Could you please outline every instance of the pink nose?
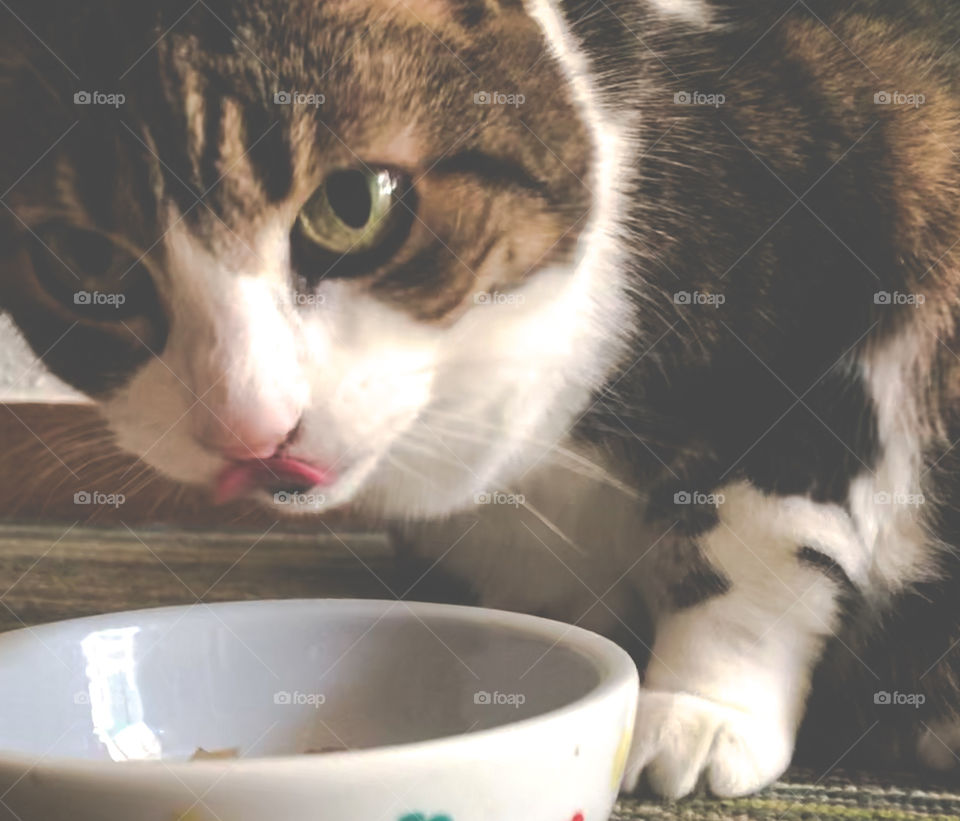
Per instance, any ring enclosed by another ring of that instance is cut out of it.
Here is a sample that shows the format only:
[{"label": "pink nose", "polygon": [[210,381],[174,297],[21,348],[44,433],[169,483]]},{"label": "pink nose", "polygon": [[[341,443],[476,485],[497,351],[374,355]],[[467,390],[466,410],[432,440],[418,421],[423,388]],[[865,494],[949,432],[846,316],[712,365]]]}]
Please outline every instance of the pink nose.
[{"label": "pink nose", "polygon": [[243,416],[210,413],[205,420],[199,438],[207,448],[218,451],[231,460],[264,459],[275,454],[280,447],[291,439],[297,424],[297,417],[292,413],[272,409],[258,408]]}]

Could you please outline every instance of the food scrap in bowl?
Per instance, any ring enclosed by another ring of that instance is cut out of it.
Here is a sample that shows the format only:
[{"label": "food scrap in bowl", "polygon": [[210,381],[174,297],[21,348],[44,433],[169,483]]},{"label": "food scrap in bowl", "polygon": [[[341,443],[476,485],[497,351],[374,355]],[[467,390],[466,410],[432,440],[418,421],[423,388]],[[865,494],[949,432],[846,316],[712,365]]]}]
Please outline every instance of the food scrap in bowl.
[{"label": "food scrap in bowl", "polygon": [[190,761],[207,760],[230,759],[239,758],[239,753],[238,748],[231,748],[209,751],[199,746],[189,759]]}]

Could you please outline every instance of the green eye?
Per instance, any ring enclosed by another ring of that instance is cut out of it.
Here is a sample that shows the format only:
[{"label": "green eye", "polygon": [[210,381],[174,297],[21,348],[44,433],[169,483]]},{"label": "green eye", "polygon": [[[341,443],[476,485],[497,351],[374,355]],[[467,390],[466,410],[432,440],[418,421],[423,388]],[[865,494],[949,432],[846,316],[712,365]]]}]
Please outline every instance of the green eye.
[{"label": "green eye", "polygon": [[333,253],[340,254],[360,254],[378,249],[397,234],[398,227],[409,223],[408,209],[400,201],[403,177],[387,169],[346,169],[332,172],[301,210],[298,219],[304,235],[312,242]]}]

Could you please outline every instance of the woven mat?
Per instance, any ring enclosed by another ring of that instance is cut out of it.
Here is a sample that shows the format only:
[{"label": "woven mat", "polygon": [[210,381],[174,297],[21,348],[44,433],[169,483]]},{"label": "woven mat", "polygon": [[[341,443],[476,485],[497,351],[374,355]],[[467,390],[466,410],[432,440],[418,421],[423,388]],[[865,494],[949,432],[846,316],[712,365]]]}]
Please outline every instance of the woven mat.
[{"label": "woven mat", "polygon": [[788,772],[781,782],[754,796],[728,800],[693,797],[677,802],[662,802],[650,799],[621,800],[612,817],[613,821],[667,821],[674,819],[720,821],[758,819],[782,819],[786,821],[881,819],[888,821],[931,819],[938,821],[960,821],[960,780],[934,782],[906,774],[885,775],[836,772],[825,778],[802,770]]}]

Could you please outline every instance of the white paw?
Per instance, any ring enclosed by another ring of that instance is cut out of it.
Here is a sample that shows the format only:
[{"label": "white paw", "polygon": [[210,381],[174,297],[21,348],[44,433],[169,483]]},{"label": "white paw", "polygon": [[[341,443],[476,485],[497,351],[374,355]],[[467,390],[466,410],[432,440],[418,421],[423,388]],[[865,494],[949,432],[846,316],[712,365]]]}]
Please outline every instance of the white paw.
[{"label": "white paw", "polygon": [[668,798],[681,798],[693,790],[704,773],[710,792],[719,797],[733,797],[751,793],[769,784],[782,774],[789,764],[792,755],[794,735],[778,717],[756,714],[719,704],[691,694],[643,690],[640,694],[635,735],[623,782],[624,791],[634,791],[643,773],[654,792]]}]

